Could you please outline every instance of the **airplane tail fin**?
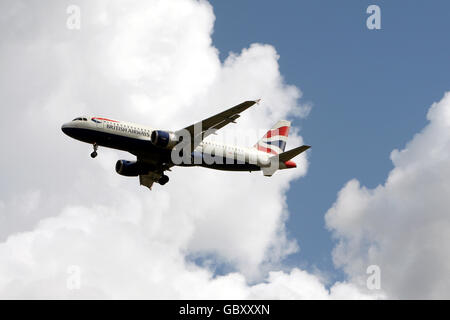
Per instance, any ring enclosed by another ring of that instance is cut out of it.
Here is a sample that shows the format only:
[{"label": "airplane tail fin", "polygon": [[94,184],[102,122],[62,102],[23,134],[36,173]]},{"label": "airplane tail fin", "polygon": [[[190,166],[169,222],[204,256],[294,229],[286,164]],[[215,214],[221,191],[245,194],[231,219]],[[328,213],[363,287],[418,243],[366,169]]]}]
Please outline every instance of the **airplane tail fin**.
[{"label": "airplane tail fin", "polygon": [[253,147],[261,151],[269,153],[276,155],[282,153],[285,149],[290,127],[292,122],[285,120],[280,120],[256,143]]}]

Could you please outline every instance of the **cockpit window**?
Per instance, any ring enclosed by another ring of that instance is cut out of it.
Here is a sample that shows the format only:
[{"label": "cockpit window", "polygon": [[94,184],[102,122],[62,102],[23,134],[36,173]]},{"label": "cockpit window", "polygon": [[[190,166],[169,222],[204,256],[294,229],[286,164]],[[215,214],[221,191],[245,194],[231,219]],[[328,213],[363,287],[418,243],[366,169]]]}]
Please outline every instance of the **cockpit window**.
[{"label": "cockpit window", "polygon": [[72,120],[73,121],[87,121],[87,118],[78,117]]}]

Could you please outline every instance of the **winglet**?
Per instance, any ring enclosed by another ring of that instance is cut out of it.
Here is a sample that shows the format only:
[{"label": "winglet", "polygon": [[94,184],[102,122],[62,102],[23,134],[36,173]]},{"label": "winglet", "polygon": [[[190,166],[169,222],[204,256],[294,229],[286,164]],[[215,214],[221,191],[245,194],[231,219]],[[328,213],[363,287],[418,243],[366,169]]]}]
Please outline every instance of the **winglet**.
[{"label": "winglet", "polygon": [[258,99],[254,101],[256,104],[259,104],[261,100],[262,99]]}]

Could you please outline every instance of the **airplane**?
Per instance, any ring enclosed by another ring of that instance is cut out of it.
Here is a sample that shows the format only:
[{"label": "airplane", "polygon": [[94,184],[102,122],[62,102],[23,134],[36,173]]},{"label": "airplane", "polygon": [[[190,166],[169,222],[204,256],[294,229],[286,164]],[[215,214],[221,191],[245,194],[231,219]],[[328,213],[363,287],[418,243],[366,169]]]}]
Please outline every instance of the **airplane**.
[{"label": "airplane", "polygon": [[140,184],[151,189],[154,183],[164,185],[170,180],[164,171],[171,171],[172,166],[200,166],[213,169],[232,171],[263,171],[263,176],[271,176],[278,170],[296,168],[296,163],[290,160],[311,147],[304,145],[285,152],[285,148],[291,123],[286,120],[279,120],[253,147],[242,147],[204,140],[210,135],[230,123],[234,123],[243,111],[258,103],[260,99],[254,101],[246,101],[204,120],[177,131],[161,130],[142,125],[99,117],[78,117],[71,121],[62,125],[62,131],[70,137],[89,144],[93,146],[92,158],[96,157],[99,146],[126,151],[136,156],[136,160],[117,160],[115,168],[117,173],[123,176],[134,177],[139,176]]}]

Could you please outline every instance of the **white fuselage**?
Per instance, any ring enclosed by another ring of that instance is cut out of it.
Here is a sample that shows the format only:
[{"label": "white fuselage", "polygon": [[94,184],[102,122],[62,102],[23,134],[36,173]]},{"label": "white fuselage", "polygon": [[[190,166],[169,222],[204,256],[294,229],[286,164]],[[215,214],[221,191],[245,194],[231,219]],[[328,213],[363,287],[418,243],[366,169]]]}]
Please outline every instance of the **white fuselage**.
[{"label": "white fuselage", "polygon": [[[151,144],[151,134],[155,129],[149,126],[97,117],[81,117],[82,120],[75,120],[68,123],[64,124],[62,128],[65,133],[74,138],[89,143],[97,143],[102,146],[128,151],[133,153],[133,146],[141,144],[143,146]],[[270,165],[270,157],[274,155],[256,149],[252,147],[244,147],[233,145],[229,145],[215,141],[203,140],[194,150],[193,155],[197,155],[214,160],[222,155],[225,166],[230,161],[230,166],[225,170],[233,170],[232,165],[237,161],[261,167],[266,167]],[[206,160],[200,163],[192,163],[195,165],[209,167],[210,163]],[[284,164],[282,162],[280,169],[285,169]],[[106,140],[103,144],[101,140]],[[237,170],[242,171],[242,169]]]}]

